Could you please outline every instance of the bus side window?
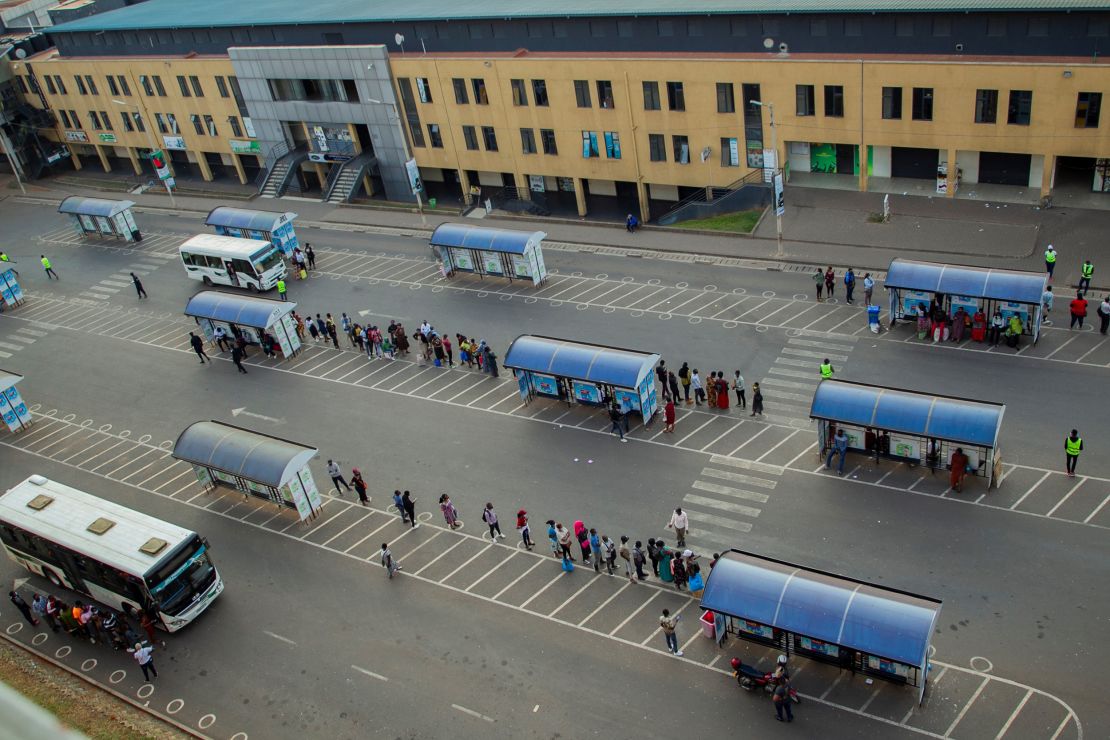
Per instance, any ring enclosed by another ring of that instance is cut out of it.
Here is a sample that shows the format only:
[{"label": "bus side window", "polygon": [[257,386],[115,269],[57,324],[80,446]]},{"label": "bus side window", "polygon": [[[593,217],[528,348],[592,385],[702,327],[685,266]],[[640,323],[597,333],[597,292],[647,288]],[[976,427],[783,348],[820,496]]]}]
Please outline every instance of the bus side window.
[{"label": "bus side window", "polygon": [[21,546],[16,536],[16,532],[10,527],[6,525],[0,525],[0,540],[5,544],[13,547],[20,548]]},{"label": "bus side window", "polygon": [[207,262],[207,266],[211,268],[223,270],[225,267],[222,260],[217,257],[209,256],[206,258]]}]

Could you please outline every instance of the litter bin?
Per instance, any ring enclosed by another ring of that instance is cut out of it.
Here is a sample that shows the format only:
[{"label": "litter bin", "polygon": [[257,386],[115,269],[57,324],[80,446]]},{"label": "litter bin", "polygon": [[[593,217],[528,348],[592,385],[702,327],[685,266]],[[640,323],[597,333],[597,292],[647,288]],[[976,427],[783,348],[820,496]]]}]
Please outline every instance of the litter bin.
[{"label": "litter bin", "polygon": [[709,611],[705,611],[699,621],[700,621],[704,636],[712,640],[715,638],[715,621],[713,612]]},{"label": "litter bin", "polygon": [[428,199],[428,204],[429,208],[435,209],[437,205],[437,199],[434,197]]}]

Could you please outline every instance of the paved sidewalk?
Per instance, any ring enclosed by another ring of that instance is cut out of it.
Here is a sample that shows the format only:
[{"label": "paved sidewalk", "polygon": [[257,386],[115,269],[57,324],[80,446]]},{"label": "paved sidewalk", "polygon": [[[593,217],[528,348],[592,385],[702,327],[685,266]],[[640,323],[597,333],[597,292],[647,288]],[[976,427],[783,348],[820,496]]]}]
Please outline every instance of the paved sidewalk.
[{"label": "paved sidewalk", "polygon": [[[1009,269],[1041,270],[1044,245],[1054,243],[1060,256],[1055,281],[1058,286],[1075,285],[1083,259],[1092,259],[1096,267],[1095,285],[1110,285],[1110,244],[1103,238],[1110,225],[1110,212],[1065,207],[1042,210],[1035,206],[914,196],[891,195],[892,220],[887,224],[871,223],[868,216],[882,211],[883,194],[796,187],[787,189],[782,251],[776,250],[775,219],[768,213],[751,237],[682,232],[648,226],[631,235],[620,226],[586,221],[490,216],[483,223],[510,228],[545,230],[551,240],[596,245],[835,265],[882,271],[895,256]],[[302,221],[428,230],[445,221],[458,219],[457,211],[446,209],[428,211],[424,220],[414,211],[354,206],[338,206],[307,199],[289,197],[273,200],[233,201],[232,205],[270,210],[293,210]],[[60,197],[70,194],[110,197],[124,196],[41,180],[28,186],[28,194],[40,197]],[[204,213],[223,202],[217,197],[177,196],[177,210]],[[171,206],[164,192],[125,196],[144,206],[166,208]],[[9,197],[18,193],[5,187]]]}]

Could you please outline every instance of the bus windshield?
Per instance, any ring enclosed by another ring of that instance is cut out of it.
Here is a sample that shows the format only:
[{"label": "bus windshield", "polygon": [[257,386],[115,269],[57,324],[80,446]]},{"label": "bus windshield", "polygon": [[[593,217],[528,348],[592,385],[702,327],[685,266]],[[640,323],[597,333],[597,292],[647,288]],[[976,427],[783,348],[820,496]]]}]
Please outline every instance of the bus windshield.
[{"label": "bus windshield", "polygon": [[167,562],[146,578],[149,589],[153,597],[159,604],[160,611],[175,616],[188,608],[196,597],[204,593],[212,583],[215,577],[215,570],[207,554],[207,548],[197,536],[188,545]]},{"label": "bus windshield", "polygon": [[252,259],[259,275],[262,275],[282,263],[282,257],[276,248],[272,248],[262,255],[255,254]]}]

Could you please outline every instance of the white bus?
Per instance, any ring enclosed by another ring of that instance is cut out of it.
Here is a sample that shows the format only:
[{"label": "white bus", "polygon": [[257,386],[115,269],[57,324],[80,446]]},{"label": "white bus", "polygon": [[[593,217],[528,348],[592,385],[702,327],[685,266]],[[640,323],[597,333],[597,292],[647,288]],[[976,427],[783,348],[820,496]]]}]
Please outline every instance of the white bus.
[{"label": "white bus", "polygon": [[268,241],[223,236],[212,234],[201,234],[191,238],[180,246],[179,252],[189,277],[202,281],[207,286],[221,284],[247,288],[253,292],[271,290],[287,273],[287,266],[279,250]]},{"label": "white bus", "polygon": [[209,556],[207,541],[187,530],[35,474],[0,495],[0,542],[11,559],[60,587],[64,586],[123,612],[151,609],[158,613],[167,631],[177,631],[195,619],[222,592],[224,585]]}]

